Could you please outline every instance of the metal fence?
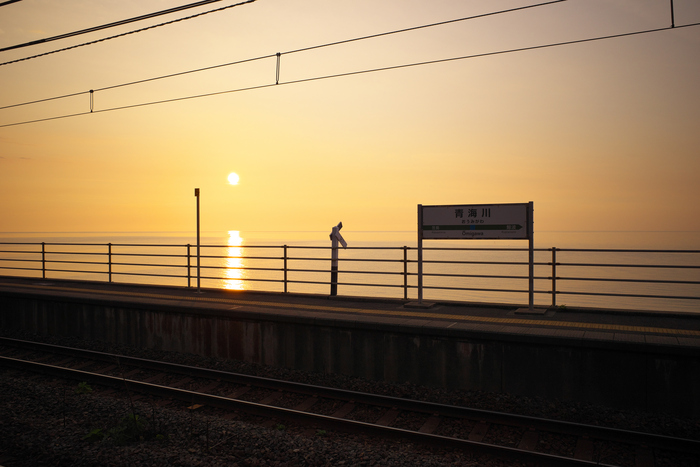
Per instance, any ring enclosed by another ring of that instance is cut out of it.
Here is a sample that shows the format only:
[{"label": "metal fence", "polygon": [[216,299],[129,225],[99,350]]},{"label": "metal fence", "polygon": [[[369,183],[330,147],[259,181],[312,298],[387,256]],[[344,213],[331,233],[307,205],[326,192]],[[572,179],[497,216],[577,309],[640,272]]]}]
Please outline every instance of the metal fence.
[{"label": "metal fence", "polygon": [[[208,287],[304,293],[329,293],[331,247],[273,245],[202,245],[199,264],[195,245],[169,244],[27,243],[0,242],[0,274],[51,279],[61,278],[188,287],[199,286],[199,280]],[[644,250],[535,248],[535,291],[538,306],[556,306],[565,299],[589,305],[594,302],[582,298],[628,299],[632,305],[621,308],[672,309],[668,302],[683,302],[683,311],[697,311],[700,295],[700,250]],[[423,271],[424,281],[423,288],[431,300],[449,300],[500,303],[523,303],[528,291],[528,248],[438,248],[424,247]],[[349,247],[341,252],[338,284],[343,294],[412,299],[417,295],[417,266],[416,247]]]}]

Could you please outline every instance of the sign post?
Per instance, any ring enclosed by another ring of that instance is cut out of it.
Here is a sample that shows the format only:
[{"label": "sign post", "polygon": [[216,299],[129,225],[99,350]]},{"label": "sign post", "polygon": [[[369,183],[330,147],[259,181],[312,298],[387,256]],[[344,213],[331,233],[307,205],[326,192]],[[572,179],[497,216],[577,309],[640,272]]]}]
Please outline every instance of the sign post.
[{"label": "sign post", "polygon": [[337,296],[338,274],[338,242],[345,248],[348,246],[339,231],[343,228],[342,222],[339,222],[339,224],[333,227],[330,236],[332,243],[331,272],[331,287],[330,296]]},{"label": "sign post", "polygon": [[533,311],[534,303],[534,202],[529,203],[474,205],[444,205],[428,206],[418,205],[418,295],[419,305],[423,300],[423,258],[422,245],[423,239],[527,239],[529,243],[529,309]]},{"label": "sign post", "polygon": [[197,293],[201,293],[200,282],[201,282],[200,267],[200,189],[195,187],[196,207],[196,220],[197,242]]}]

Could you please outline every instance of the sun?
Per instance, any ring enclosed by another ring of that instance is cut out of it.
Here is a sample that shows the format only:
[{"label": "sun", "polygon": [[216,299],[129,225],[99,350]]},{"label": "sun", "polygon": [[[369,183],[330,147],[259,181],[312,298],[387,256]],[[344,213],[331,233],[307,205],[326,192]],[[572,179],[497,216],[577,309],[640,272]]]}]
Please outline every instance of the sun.
[{"label": "sun", "polygon": [[239,181],[239,176],[235,173],[233,172],[228,175],[228,182],[232,185],[237,185]]}]

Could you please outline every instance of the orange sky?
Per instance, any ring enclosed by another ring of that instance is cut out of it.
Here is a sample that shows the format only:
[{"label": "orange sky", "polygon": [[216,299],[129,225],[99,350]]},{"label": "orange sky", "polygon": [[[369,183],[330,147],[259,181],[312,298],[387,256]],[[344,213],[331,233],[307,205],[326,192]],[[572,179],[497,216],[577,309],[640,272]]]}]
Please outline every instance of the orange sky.
[{"label": "orange sky", "polygon": [[[670,26],[668,0],[571,0],[553,5],[305,52],[286,52],[345,39],[538,3],[525,1],[402,0],[338,2],[315,0],[259,0],[247,5],[131,35],[0,67],[0,107],[282,52],[279,86],[107,112],[109,108],[275,83],[276,58],[94,93],[94,114],[0,128],[0,232],[119,231],[185,231],[193,228],[195,186],[202,190],[202,223],[205,230],[325,230],[340,220],[351,230],[414,230],[417,204],[535,203],[535,230],[700,230],[700,25],[643,35],[292,84],[296,80],[356,71]],[[192,2],[153,0],[98,0],[93,2],[26,0],[0,8],[0,48]],[[222,2],[106,31],[0,53],[1,63],[232,4]],[[0,125],[89,111],[89,96],[83,96],[0,110]],[[700,4],[695,0],[675,0],[676,25],[700,22]],[[240,185],[231,187],[225,179],[232,170],[241,176]]]}]

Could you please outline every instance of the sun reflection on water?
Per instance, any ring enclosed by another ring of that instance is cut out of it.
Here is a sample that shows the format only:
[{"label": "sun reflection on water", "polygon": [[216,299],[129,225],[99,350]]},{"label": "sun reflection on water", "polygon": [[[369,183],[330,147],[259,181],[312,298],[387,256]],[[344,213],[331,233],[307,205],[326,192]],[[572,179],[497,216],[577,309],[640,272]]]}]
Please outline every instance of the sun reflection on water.
[{"label": "sun reflection on water", "polygon": [[244,279],[245,276],[244,263],[242,256],[243,252],[243,239],[240,235],[240,231],[228,231],[229,235],[227,253],[227,257],[225,260],[225,271],[224,288],[230,290],[245,290]]}]

